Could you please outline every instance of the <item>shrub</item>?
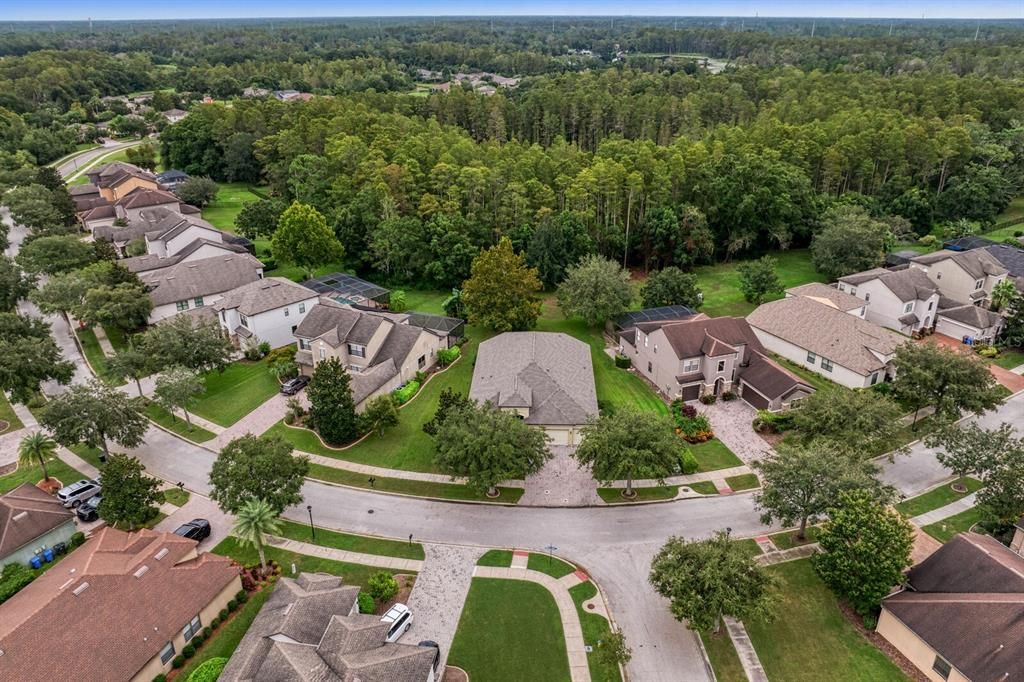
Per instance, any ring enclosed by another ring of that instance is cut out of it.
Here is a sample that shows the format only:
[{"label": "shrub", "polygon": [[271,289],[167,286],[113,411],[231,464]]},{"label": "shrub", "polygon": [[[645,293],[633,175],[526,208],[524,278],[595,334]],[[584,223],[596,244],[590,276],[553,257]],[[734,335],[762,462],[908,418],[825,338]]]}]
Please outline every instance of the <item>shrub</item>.
[{"label": "shrub", "polygon": [[29,409],[37,409],[41,408],[45,406],[47,402],[46,398],[40,393],[36,393],[30,397],[26,405]]},{"label": "shrub", "polygon": [[271,352],[272,348],[269,342],[264,341],[259,343],[257,347],[262,357],[267,355]]},{"label": "shrub", "polygon": [[922,237],[918,239],[918,244],[925,246],[932,246],[936,244],[938,240],[935,235],[930,234]]},{"label": "shrub", "polygon": [[461,354],[461,349],[457,346],[454,347],[440,350],[437,355],[439,364],[443,367],[447,366],[454,362]]},{"label": "shrub", "polygon": [[999,353],[998,349],[993,346],[987,345],[977,345],[974,349],[977,354],[982,357],[991,359],[997,357]]},{"label": "shrub", "polygon": [[370,595],[377,601],[382,603],[388,601],[397,594],[399,587],[398,583],[392,575],[384,571],[380,571],[372,575],[367,582],[367,588]]},{"label": "shrub", "polygon": [[718,398],[713,394],[707,394],[700,396],[699,400],[703,404],[707,405],[714,404]]},{"label": "shrub", "polygon": [[4,602],[34,580],[36,576],[34,572],[26,565],[19,563],[11,563],[4,566],[0,575],[0,603]]},{"label": "shrub", "polygon": [[888,382],[882,382],[871,386],[871,390],[881,395],[886,396],[890,396],[893,392],[893,387],[892,383]]},{"label": "shrub", "polygon": [[364,614],[373,614],[375,610],[375,604],[373,596],[366,592],[359,592],[358,599],[359,613]]},{"label": "shrub", "polygon": [[172,664],[173,669],[179,669],[184,666],[186,659],[184,656],[179,654],[173,659]]},{"label": "shrub", "polygon": [[698,462],[694,454],[689,449],[685,449],[680,458],[680,469],[682,473],[687,475],[695,473],[699,466]]},{"label": "shrub", "polygon": [[223,620],[223,619],[219,614],[212,619],[211,623],[211,627],[213,628],[217,628]]},{"label": "shrub", "polygon": [[778,413],[760,409],[752,423],[752,428],[759,433],[781,433],[792,428],[792,416],[787,413]]},{"label": "shrub", "polygon": [[188,677],[187,682],[215,682],[220,675],[229,660],[223,657],[216,657],[207,660],[200,664]]},{"label": "shrub", "polygon": [[244,355],[245,359],[252,361],[256,361],[260,360],[263,356],[260,350],[259,346],[247,346],[244,351]]},{"label": "shrub", "polygon": [[248,599],[248,593],[243,589],[237,592],[235,596],[235,600],[240,604],[244,604]]},{"label": "shrub", "polygon": [[227,618],[229,614],[229,610],[226,608],[222,608],[218,614],[218,616],[222,622]]},{"label": "shrub", "polygon": [[205,639],[209,639],[212,633],[212,630],[210,626],[205,626],[201,632],[201,633],[204,638]]},{"label": "shrub", "polygon": [[187,659],[189,659],[195,655],[196,647],[191,643],[186,644],[182,650],[182,655]]},{"label": "shrub", "polygon": [[413,381],[417,382],[421,385],[424,383],[427,377],[426,373],[422,371],[417,371],[414,376]]},{"label": "shrub", "polygon": [[721,394],[721,399],[726,402],[735,400],[738,397],[736,393],[730,390],[731,391],[726,391]]},{"label": "shrub", "polygon": [[617,368],[628,369],[631,367],[631,359],[627,356],[620,354],[616,354],[614,360],[615,365]]},{"label": "shrub", "polygon": [[197,649],[199,649],[205,641],[205,638],[204,638],[201,633],[195,635],[190,641],[190,645],[191,645]]},{"label": "shrub", "polygon": [[152,682],[166,682],[166,677],[163,673],[159,674],[154,677]]},{"label": "shrub", "polygon": [[231,599],[228,603],[227,608],[229,612],[233,612],[237,607],[238,603],[236,599]]},{"label": "shrub", "polygon": [[409,382],[400,388],[395,390],[392,394],[397,404],[401,405],[409,401],[418,391],[421,384],[414,380]]},{"label": "shrub", "polygon": [[687,405],[677,399],[671,404],[671,411],[676,428],[676,432],[689,442],[694,443],[704,442],[714,437],[714,433],[707,417],[702,414],[698,414],[695,408],[691,405]]},{"label": "shrub", "polygon": [[294,361],[297,350],[294,345],[280,347],[269,352],[266,355],[269,365],[279,361]]},{"label": "shrub", "polygon": [[264,272],[276,270],[278,266],[275,259],[271,257],[261,257],[260,260],[264,264],[263,268]]},{"label": "shrub", "polygon": [[1013,231],[1013,236],[1015,237],[1019,237],[1024,236],[1024,230],[1019,230],[1019,229]]},{"label": "shrub", "polygon": [[401,290],[395,290],[391,292],[389,300],[389,309],[393,312],[399,313],[407,311],[407,299],[405,291]]}]

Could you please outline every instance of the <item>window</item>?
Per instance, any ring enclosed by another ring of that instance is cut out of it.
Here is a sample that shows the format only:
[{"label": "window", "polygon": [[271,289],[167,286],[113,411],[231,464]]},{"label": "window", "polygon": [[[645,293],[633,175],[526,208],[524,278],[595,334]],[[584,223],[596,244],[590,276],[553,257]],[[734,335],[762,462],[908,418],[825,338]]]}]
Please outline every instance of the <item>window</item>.
[{"label": "window", "polygon": [[981,280],[976,280],[974,289],[976,290],[981,289],[985,281]]},{"label": "window", "polygon": [[808,351],[806,359],[806,363],[814,365],[816,363],[817,357],[815,353]]},{"label": "window", "polygon": [[220,316],[221,316],[221,320],[226,323],[226,311],[222,310]]},{"label": "window", "polygon": [[284,317],[288,317],[290,313],[290,311],[288,307],[285,307],[284,310]]},{"label": "window", "polygon": [[928,305],[928,306],[927,310],[930,311],[932,310],[934,303],[934,301],[930,301]]},{"label": "window", "polygon": [[321,360],[327,359],[326,358],[326,354],[325,350],[322,346],[319,350],[319,356]]},{"label": "window", "polygon": [[855,286],[851,286],[850,291],[849,293],[852,295],[856,295],[857,290]]},{"label": "window", "polygon": [[646,348],[648,345],[648,337],[644,336],[644,347]]},{"label": "window", "polygon": [[172,642],[167,642],[164,646],[160,651],[160,659],[162,664],[165,664],[173,658],[175,654],[175,649]]},{"label": "window", "polygon": [[426,363],[426,357],[425,355],[421,355],[418,359],[417,361],[418,369],[422,369],[421,370],[425,367]]},{"label": "window", "polygon": [[199,308],[204,306],[204,300],[202,296],[198,297],[194,297],[194,303],[195,307]]},{"label": "window", "polygon": [[298,343],[300,350],[310,350],[310,344],[308,340],[299,338]]},{"label": "window", "polygon": [[201,631],[202,627],[200,617],[197,613],[183,629],[182,633],[185,641],[187,642],[193,638],[197,634]]},{"label": "window", "polygon": [[951,664],[945,660],[940,656],[937,655],[934,660],[932,669],[944,679],[947,679],[951,671]]},{"label": "window", "polygon": [[300,315],[301,314],[305,313],[305,303],[300,303],[298,307],[298,311]]},{"label": "window", "polygon": [[699,371],[700,367],[700,358],[695,358],[684,361],[683,369],[683,373],[686,374],[695,372]]},{"label": "window", "polygon": [[239,314],[240,322],[242,326],[248,328],[248,319],[245,315],[241,314]]},{"label": "window", "polygon": [[874,385],[877,383],[878,379],[878,374],[879,373],[875,372],[871,375],[870,385]]},{"label": "window", "polygon": [[297,328],[297,325],[292,325],[291,328],[291,332],[294,336],[294,334]]},{"label": "window", "polygon": [[865,302],[870,302],[870,292],[866,292],[864,295],[864,298]]},{"label": "window", "polygon": [[839,292],[840,291],[846,292],[845,291],[845,284],[844,284],[840,282],[838,285]]},{"label": "window", "polygon": [[833,363],[829,360],[823,357],[821,361],[821,369],[828,372],[832,372],[833,368]]},{"label": "window", "polygon": [[352,344],[348,344],[348,350],[349,354],[355,357],[365,358],[365,347],[361,345]]},{"label": "window", "polygon": [[913,310],[914,304],[913,302],[908,302],[904,307],[904,313],[909,313]]},{"label": "window", "polygon": [[176,304],[176,309],[178,312],[185,311],[189,310],[189,303],[187,299],[183,301],[178,301]]},{"label": "window", "polygon": [[717,371],[719,373],[721,373],[725,371],[726,364],[726,360],[720,360],[719,362],[718,360]]},{"label": "window", "polygon": [[936,275],[936,280],[941,280],[942,276],[942,274],[941,272],[937,272]]},{"label": "window", "polygon": [[658,347],[656,344],[653,349],[653,353],[656,354],[657,352]]}]

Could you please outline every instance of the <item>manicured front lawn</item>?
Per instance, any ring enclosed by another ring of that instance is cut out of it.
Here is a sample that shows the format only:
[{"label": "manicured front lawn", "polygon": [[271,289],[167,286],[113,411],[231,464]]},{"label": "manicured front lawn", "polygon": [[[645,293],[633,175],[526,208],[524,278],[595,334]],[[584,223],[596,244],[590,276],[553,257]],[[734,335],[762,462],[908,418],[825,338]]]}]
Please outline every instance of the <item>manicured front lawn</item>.
[{"label": "manicured front lawn", "polygon": [[541,572],[557,579],[575,572],[576,567],[556,557],[538,553],[529,553],[527,568],[530,570]]},{"label": "manicured front lawn", "polygon": [[[744,316],[754,310],[755,306],[745,300],[739,286],[740,281],[738,269],[739,261],[709,266],[703,266],[696,269],[699,287],[704,295],[704,301],[701,311],[710,316]],[[772,251],[770,255],[777,260],[777,273],[785,289],[811,282],[823,282],[827,279],[816,271],[812,263],[809,250]]]},{"label": "manicured front lawn", "polygon": [[[0,477],[0,494],[6,493],[24,483],[30,483],[34,485],[43,479],[43,473],[41,467],[37,466],[20,466],[14,471],[9,474]],[[59,480],[65,485],[86,478],[86,476],[68,465],[61,460],[55,458],[47,461],[47,469],[50,476]]]},{"label": "manicured front lawn", "polygon": [[852,626],[840,611],[835,598],[814,572],[809,560],[805,559],[776,565],[770,568],[782,581],[776,619],[770,623],[749,622],[745,625],[769,679],[776,680],[817,682],[821,680],[837,679],[837,674],[846,682],[886,682],[906,679],[902,672]]},{"label": "manicured front lawn", "polygon": [[163,491],[164,502],[179,507],[185,506],[190,498],[190,491],[181,489],[177,487],[172,487]]},{"label": "manicured front lawn", "polygon": [[206,660],[219,657],[230,658],[247,631],[263,605],[273,591],[273,586],[267,586],[261,591],[251,595],[246,603],[239,609],[231,620],[225,624],[197,651],[196,655],[181,668],[176,679],[186,681],[193,670]]},{"label": "manicured front lawn", "polygon": [[924,526],[922,530],[930,536],[943,543],[948,541],[957,534],[968,531],[973,526],[982,520],[982,512],[977,506],[932,524]]},{"label": "manicured front lawn", "polygon": [[602,664],[596,654],[597,645],[605,638],[610,631],[609,622],[602,616],[588,611],[583,607],[583,603],[597,595],[597,590],[593,582],[588,581],[570,588],[569,593],[575,604],[583,635],[584,644],[593,647],[594,651],[587,654],[588,665],[593,682],[620,682],[622,678],[618,666]]},{"label": "manicured front lawn", "polygon": [[173,415],[155,402],[148,401],[143,411],[146,417],[163,427],[187,439],[197,443],[210,441],[217,435],[195,424],[190,428],[184,419]]},{"label": "manicured front lawn", "polygon": [[25,427],[24,425],[15,413],[13,408],[2,391],[0,391],[0,421],[7,422],[6,426],[0,424],[0,433],[5,433],[9,431],[16,431]]},{"label": "manicured front lawn", "polygon": [[484,553],[477,562],[477,565],[493,567],[510,567],[513,557],[512,551],[508,550],[492,549]]},{"label": "manicured front lawn", "polygon": [[216,198],[202,210],[202,217],[219,229],[235,233],[234,220],[246,203],[259,201],[259,197],[250,191],[248,184],[244,183],[221,183]]},{"label": "manicured front lawn", "polygon": [[698,461],[698,472],[705,472],[740,466],[744,463],[723,443],[719,439],[715,438],[701,443],[687,445]]},{"label": "manicured front lawn", "polygon": [[550,593],[541,585],[529,582],[503,579],[473,578],[447,662],[462,668],[473,682],[563,682],[571,678],[559,611]]},{"label": "manicured front lawn", "polygon": [[998,357],[991,361],[994,364],[1005,369],[1012,370],[1019,366],[1024,365],[1024,350],[1018,349],[1002,349]]},{"label": "manicured front lawn", "polygon": [[710,481],[699,481],[697,482],[691,483],[686,486],[695,492],[705,495],[718,495],[718,490],[714,483]]},{"label": "manicured front lawn", "polygon": [[965,493],[959,493],[953,490],[950,484],[945,484],[921,495],[903,501],[896,505],[896,509],[904,516],[910,518],[926,513],[947,505],[960,499],[971,493],[975,492],[982,487],[983,483],[973,478],[967,477],[959,481],[968,489]]},{"label": "manicured front lawn", "polygon": [[725,478],[727,484],[734,492],[739,491],[753,489],[760,487],[760,482],[755,474],[749,473]]},{"label": "manicured front lawn", "polygon": [[718,682],[746,682],[747,678],[730,636],[723,625],[717,634],[700,632],[700,636]]},{"label": "manicured front lawn", "polygon": [[319,527],[315,527],[315,539],[311,538],[310,526],[281,519],[279,536],[299,541],[347,551],[408,559],[422,560],[426,557],[422,544],[360,535],[348,534]]},{"label": "manicured front lawn", "polygon": [[679,486],[672,485],[647,487],[633,489],[636,494],[634,498],[627,498],[622,495],[624,488],[598,488],[597,491],[602,500],[609,504],[623,504],[644,501],[667,500],[674,499],[678,493]]},{"label": "manicured front lawn", "polygon": [[206,392],[195,401],[192,412],[223,427],[229,427],[278,392],[280,385],[275,377],[269,371],[267,362],[263,360],[257,362],[240,361],[230,364],[223,372],[211,371],[205,375]]},{"label": "manicured front lawn", "polygon": [[89,364],[97,375],[113,385],[122,385],[124,382],[111,377],[107,368],[106,357],[101,348],[93,330],[90,328],[76,329],[75,332],[81,345],[83,352]]},{"label": "manicured front lawn", "polygon": [[385,477],[374,477],[374,484],[370,484],[368,476],[352,471],[311,463],[308,477],[349,486],[417,496],[469,501],[479,501],[514,504],[520,499],[524,492],[523,488],[499,487],[500,497],[490,498],[471,489],[467,486],[454,483],[444,483]]},{"label": "manicured front lawn", "polygon": [[742,551],[746,556],[753,558],[763,554],[760,547],[754,539],[750,538],[746,538],[733,541]]}]

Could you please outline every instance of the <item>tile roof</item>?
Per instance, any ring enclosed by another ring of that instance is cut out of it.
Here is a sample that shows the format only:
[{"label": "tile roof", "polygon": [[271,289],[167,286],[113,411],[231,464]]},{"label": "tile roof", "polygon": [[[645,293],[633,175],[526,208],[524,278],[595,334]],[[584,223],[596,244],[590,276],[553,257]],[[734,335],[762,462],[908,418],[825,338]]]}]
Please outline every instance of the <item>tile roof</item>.
[{"label": "tile roof", "polygon": [[877,279],[903,302],[919,300],[924,300],[938,292],[938,288],[926,274],[918,268],[908,267],[900,269],[890,270],[878,268],[842,277],[837,281],[856,286]]},{"label": "tile roof", "polygon": [[1015,680],[1024,676],[1024,619],[1024,559],[991,537],[962,532],[910,571],[907,577],[908,589],[886,598],[882,606],[894,615],[952,665],[972,680]]},{"label": "tile roof", "polygon": [[998,276],[1007,273],[1007,269],[997,260],[984,249],[977,249],[957,252],[944,250],[922,255],[912,259],[912,263],[930,265],[947,260],[952,260],[956,263],[975,279],[981,279],[988,275]]},{"label": "tile roof", "polygon": [[263,680],[278,682],[425,682],[431,672],[435,650],[431,648],[384,642],[389,626],[374,615],[352,614],[360,588],[353,586],[344,586],[340,578],[323,574],[301,573],[296,579],[281,578],[238,646],[218,679],[222,682],[237,682]]},{"label": "tile roof", "polygon": [[255,315],[318,297],[316,293],[290,280],[279,277],[267,277],[241,286],[229,292],[213,305],[216,310],[236,309],[244,315]]},{"label": "tile roof", "polygon": [[885,356],[893,354],[897,347],[909,340],[905,337],[860,318],[804,297],[791,297],[763,304],[746,317],[752,327],[782,339],[864,376],[885,367],[885,363],[875,353]]},{"label": "tile roof", "polygon": [[152,206],[165,206],[171,204],[179,204],[180,201],[175,194],[162,190],[137,187],[123,197],[119,199],[115,202],[116,205],[125,209],[131,209],[142,208]]},{"label": "tile roof", "polygon": [[787,294],[793,296],[802,296],[814,299],[820,302],[845,312],[859,309],[866,304],[863,300],[851,294],[840,291],[836,288],[827,284],[814,282],[785,290]]},{"label": "tile roof", "polygon": [[47,655],[74,665],[74,677],[84,680],[130,680],[196,614],[232,583],[238,584],[238,570],[228,558],[206,553],[196,554],[196,542],[170,533],[143,530],[130,534],[107,527],[0,606],[0,682],[49,682],[55,674],[52,666],[40,664],[39,642],[47,642]]},{"label": "tile roof", "polygon": [[0,496],[0,564],[4,557],[23,547],[45,533],[74,519],[74,514],[63,506],[56,498],[30,483],[25,483]]},{"label": "tile roof", "polygon": [[230,253],[225,255],[183,262],[163,268],[139,273],[140,280],[149,288],[154,305],[162,305],[200,296],[223,293],[259,279],[259,272],[262,268],[262,264],[249,254]]},{"label": "tile roof", "polygon": [[598,412],[590,346],[563,333],[531,332],[506,332],[479,344],[469,397],[478,401],[490,401],[499,407],[518,406],[530,408],[526,423],[545,425],[581,425]]}]

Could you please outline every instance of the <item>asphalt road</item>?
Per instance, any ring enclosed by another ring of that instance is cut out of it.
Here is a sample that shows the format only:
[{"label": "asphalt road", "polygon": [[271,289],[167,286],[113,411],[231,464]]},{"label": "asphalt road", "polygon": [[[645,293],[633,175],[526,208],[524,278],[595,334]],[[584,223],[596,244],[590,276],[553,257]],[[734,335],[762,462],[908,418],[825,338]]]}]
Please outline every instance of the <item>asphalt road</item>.
[{"label": "asphalt road", "polygon": [[66,178],[86,166],[91,162],[101,156],[120,149],[141,143],[139,140],[135,140],[120,142],[108,140],[100,146],[59,164],[55,167],[62,176]]}]

